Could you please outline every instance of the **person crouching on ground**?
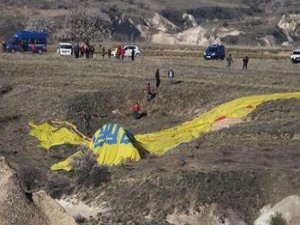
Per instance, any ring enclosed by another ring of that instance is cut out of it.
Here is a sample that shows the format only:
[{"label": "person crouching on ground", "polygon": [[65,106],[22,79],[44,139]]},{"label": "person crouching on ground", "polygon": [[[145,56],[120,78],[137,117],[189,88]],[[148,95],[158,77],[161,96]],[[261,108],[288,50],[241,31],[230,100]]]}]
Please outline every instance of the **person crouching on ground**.
[{"label": "person crouching on ground", "polygon": [[141,109],[141,107],[138,102],[135,102],[137,103],[132,106],[133,116],[135,119],[139,119],[139,114],[140,116],[139,112]]}]

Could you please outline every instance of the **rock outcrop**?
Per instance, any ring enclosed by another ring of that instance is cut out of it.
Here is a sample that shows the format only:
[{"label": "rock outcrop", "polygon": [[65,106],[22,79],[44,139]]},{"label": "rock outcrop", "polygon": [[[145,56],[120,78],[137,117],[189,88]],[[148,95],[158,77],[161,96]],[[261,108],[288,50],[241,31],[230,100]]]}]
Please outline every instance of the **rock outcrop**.
[{"label": "rock outcrop", "polygon": [[32,193],[25,194],[19,184],[18,178],[13,170],[12,170],[3,157],[0,157],[0,224],[7,225],[53,225],[76,225],[75,220],[69,215],[49,196],[44,192]]},{"label": "rock outcrop", "polygon": [[300,213],[299,215],[300,209],[300,197],[295,195],[293,195],[287,197],[276,204],[271,208],[270,205],[269,205],[265,207],[261,210],[261,214],[258,219],[254,222],[254,225],[269,225],[270,223],[271,217],[275,215],[276,213],[280,213],[285,220],[286,221],[286,225],[299,225],[300,223]]}]

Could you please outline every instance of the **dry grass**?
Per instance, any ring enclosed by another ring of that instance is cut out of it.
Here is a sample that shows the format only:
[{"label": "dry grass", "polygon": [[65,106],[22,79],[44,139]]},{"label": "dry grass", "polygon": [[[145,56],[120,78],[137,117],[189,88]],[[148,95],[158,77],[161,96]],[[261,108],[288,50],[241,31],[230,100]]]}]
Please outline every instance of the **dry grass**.
[{"label": "dry grass", "polygon": [[[91,135],[106,122],[117,122],[133,133],[145,133],[173,126],[190,119],[220,103],[242,96],[267,93],[299,91],[299,64],[291,64],[288,59],[250,59],[248,72],[242,70],[241,58],[234,57],[234,62],[231,70],[225,70],[225,61],[204,61],[202,57],[142,56],[132,63],[128,58],[123,61],[103,59],[98,55],[92,60],[59,57],[52,53],[42,55],[20,54],[0,54],[0,90],[9,89],[0,96],[0,155],[4,155],[15,168],[24,163],[47,169],[54,163],[77,151],[75,146],[59,146],[47,152],[39,148],[36,140],[28,135],[28,121],[33,120],[39,122],[56,119],[68,120],[74,123],[86,134]],[[260,113],[253,116],[254,121],[227,130],[209,134],[189,144],[182,145],[164,157],[149,158],[139,163],[128,163],[124,166],[111,169],[112,181],[99,189],[86,193],[86,198],[92,200],[106,189],[106,198],[115,209],[126,208],[126,211],[119,211],[116,219],[125,223],[132,219],[145,225],[144,213],[149,213],[153,208],[157,213],[155,220],[152,224],[157,224],[174,211],[174,204],[178,204],[181,209],[190,206],[191,196],[184,197],[188,193],[195,193],[193,200],[198,204],[210,202],[210,198],[227,206],[232,203],[233,208],[240,211],[249,222],[254,218],[256,211],[265,201],[274,200],[268,190],[275,190],[276,200],[289,192],[298,193],[297,180],[291,186],[290,182],[279,180],[281,188],[274,188],[276,175],[269,179],[270,171],[287,171],[295,174],[299,168],[296,153],[298,141],[292,138],[298,133],[299,115],[294,111],[299,109],[299,101],[294,100],[289,102],[277,103],[261,109]],[[154,87],[154,72],[160,67],[162,83],[156,98],[148,103],[143,89],[149,81]],[[148,111],[148,116],[137,121],[131,118],[130,106],[136,101],[140,101],[143,109]],[[182,81],[172,86],[167,85],[167,72],[171,67],[175,72],[175,81]],[[61,185],[55,186],[56,179],[48,187],[54,187],[56,194],[61,195]],[[212,182],[208,184],[203,179],[209,178]],[[113,114],[112,110],[118,110],[119,114]],[[248,181],[252,184],[245,185],[243,181]],[[147,198],[147,193],[151,193],[151,199]],[[259,170],[268,171],[262,175]],[[257,171],[252,174],[248,169]],[[134,218],[136,214],[144,216]],[[282,182],[289,187],[281,186]],[[237,197],[237,191],[242,194]],[[250,200],[245,202],[241,198]]]}]

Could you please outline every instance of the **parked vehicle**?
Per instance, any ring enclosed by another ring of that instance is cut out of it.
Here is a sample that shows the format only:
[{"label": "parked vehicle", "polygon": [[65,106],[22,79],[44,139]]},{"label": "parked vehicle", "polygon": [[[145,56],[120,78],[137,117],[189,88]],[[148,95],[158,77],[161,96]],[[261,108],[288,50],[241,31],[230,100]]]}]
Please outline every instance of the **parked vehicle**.
[{"label": "parked vehicle", "polygon": [[215,44],[208,46],[209,47],[205,50],[204,55],[204,59],[219,59],[224,60],[225,58],[225,49],[224,45],[216,44]]},{"label": "parked vehicle", "polygon": [[8,52],[14,52],[19,51],[17,52],[28,51],[32,51],[40,53],[48,51],[47,50],[47,34],[42,32],[21,31],[21,32],[16,33],[10,40],[5,42],[6,50]]},{"label": "parked vehicle", "polygon": [[291,58],[292,63],[295,63],[300,62],[300,49],[297,49],[293,50],[290,58]]},{"label": "parked vehicle", "polygon": [[73,48],[72,43],[62,42],[60,42],[57,49],[57,53],[58,55],[71,56],[73,53]]},{"label": "parked vehicle", "polygon": [[[132,48],[133,50],[134,48],[135,56],[140,56],[140,54],[141,54],[139,49],[138,46],[134,45],[124,45],[126,46],[122,47],[125,51],[125,57],[131,57],[132,52]],[[116,50],[112,51],[112,56],[115,57],[116,55]]]}]

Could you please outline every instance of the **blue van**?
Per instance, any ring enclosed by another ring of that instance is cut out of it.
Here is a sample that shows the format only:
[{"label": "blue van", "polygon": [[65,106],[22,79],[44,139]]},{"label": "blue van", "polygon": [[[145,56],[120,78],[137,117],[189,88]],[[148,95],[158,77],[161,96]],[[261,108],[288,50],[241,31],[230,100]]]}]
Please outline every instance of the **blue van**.
[{"label": "blue van", "polygon": [[[16,33],[10,40],[5,42],[5,47],[7,52],[14,52],[19,51],[17,52],[28,51],[32,51],[40,53],[48,51],[47,50],[47,34],[42,32],[21,31],[21,32]],[[35,44],[35,48],[32,47],[33,44]]]},{"label": "blue van", "polygon": [[205,50],[204,55],[204,59],[220,59],[224,60],[225,58],[225,49],[224,45],[216,44],[215,44],[208,46],[209,47]]}]

